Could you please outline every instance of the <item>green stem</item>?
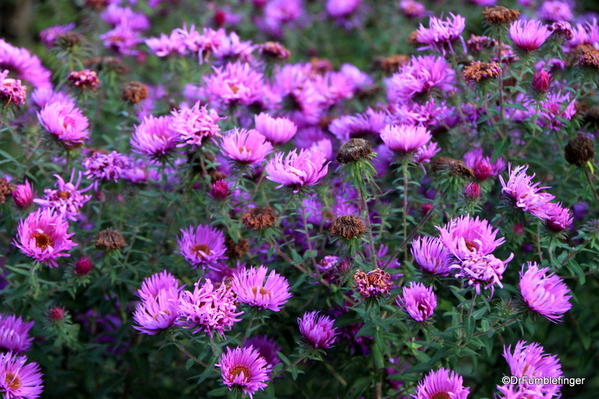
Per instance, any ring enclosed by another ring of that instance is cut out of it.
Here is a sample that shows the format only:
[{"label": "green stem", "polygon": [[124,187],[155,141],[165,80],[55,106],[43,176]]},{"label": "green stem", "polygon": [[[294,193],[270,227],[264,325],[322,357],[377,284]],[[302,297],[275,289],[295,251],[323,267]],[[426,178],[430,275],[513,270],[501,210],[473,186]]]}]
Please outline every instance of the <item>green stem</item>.
[{"label": "green stem", "polygon": [[194,356],[188,351],[177,341],[173,338],[173,342],[181,352],[182,352],[187,356],[192,359],[197,363],[205,367],[208,367],[208,365],[201,361],[201,360]]}]

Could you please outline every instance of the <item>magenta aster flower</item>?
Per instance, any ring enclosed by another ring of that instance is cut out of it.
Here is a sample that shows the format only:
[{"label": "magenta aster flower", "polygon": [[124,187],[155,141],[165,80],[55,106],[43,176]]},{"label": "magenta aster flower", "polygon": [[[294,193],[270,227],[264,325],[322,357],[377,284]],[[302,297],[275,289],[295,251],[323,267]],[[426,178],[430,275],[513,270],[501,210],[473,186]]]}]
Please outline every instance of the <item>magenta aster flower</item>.
[{"label": "magenta aster flower", "polygon": [[483,181],[493,176],[498,176],[505,168],[505,163],[502,158],[498,158],[495,163],[491,163],[491,159],[483,155],[483,149],[474,149],[464,155],[464,163],[474,171],[475,176],[478,180]]},{"label": "magenta aster flower", "polygon": [[409,63],[401,67],[400,71],[386,81],[388,88],[388,97],[391,102],[405,103],[411,98],[429,93],[435,90],[443,92],[449,91],[454,88],[455,72],[451,66],[444,58],[431,55],[412,58]]},{"label": "magenta aster flower", "polygon": [[[546,97],[541,103],[541,110],[538,122],[540,126],[553,130],[558,131],[564,126],[563,120],[571,120],[577,112],[576,107],[576,100],[572,101],[569,94],[553,93]],[[532,112],[537,113],[535,108]]]},{"label": "magenta aster flower", "polygon": [[448,52],[453,53],[452,43],[460,39],[465,50],[465,45],[461,35],[465,27],[465,18],[461,16],[450,13],[453,20],[448,19],[444,21],[435,17],[430,17],[429,22],[429,28],[425,28],[421,23],[418,30],[416,30],[416,40],[420,43],[428,45],[417,50],[436,50],[444,55]]},{"label": "magenta aster flower", "polygon": [[332,133],[343,143],[347,142],[350,138],[362,138],[367,135],[378,136],[379,132],[387,125],[387,118],[386,113],[375,111],[370,108],[363,113],[352,116],[343,116],[332,121],[328,128],[331,133]]},{"label": "magenta aster flower", "polygon": [[30,83],[36,88],[52,89],[51,76],[51,72],[44,67],[38,57],[33,55],[25,49],[12,46],[3,39],[0,39],[0,71],[8,70],[16,75],[18,79],[24,80]]},{"label": "magenta aster flower", "polygon": [[124,23],[127,23],[132,30],[137,30],[141,31],[146,30],[150,27],[149,19],[143,14],[135,12],[130,7],[120,7],[116,4],[112,3],[100,14],[101,18],[109,24],[115,27]]},{"label": "magenta aster flower", "polygon": [[132,29],[127,21],[123,21],[113,29],[98,37],[103,40],[103,43],[106,48],[110,49],[119,54],[126,55],[136,55],[138,50],[135,50],[135,46],[142,41],[138,31]]},{"label": "magenta aster flower", "polygon": [[462,259],[475,253],[481,255],[487,255],[493,252],[497,247],[505,242],[504,238],[495,239],[499,230],[492,227],[487,220],[481,220],[477,217],[473,220],[470,215],[467,215],[452,219],[443,228],[436,226],[440,233],[440,239],[450,252],[458,259]]},{"label": "magenta aster flower", "polygon": [[403,154],[414,152],[421,148],[431,140],[432,136],[426,127],[421,126],[399,125],[401,126],[391,125],[387,125],[380,133],[380,137],[391,150]]},{"label": "magenta aster flower", "polygon": [[451,254],[439,239],[434,237],[419,237],[412,242],[411,252],[415,261],[420,268],[422,270],[435,275],[445,276],[449,275],[449,268],[452,263],[451,260]]},{"label": "magenta aster flower", "polygon": [[230,328],[241,319],[235,318],[244,312],[236,312],[236,301],[233,293],[229,287],[222,283],[218,288],[214,287],[210,279],[206,279],[204,284],[200,287],[200,281],[195,283],[194,292],[182,291],[179,296],[179,318],[176,324],[187,329],[193,329],[192,333],[204,332],[212,337],[215,331],[225,338],[224,330]]},{"label": "magenta aster flower", "polygon": [[152,159],[159,159],[168,155],[176,148],[179,135],[171,128],[172,116],[153,117],[155,116],[145,116],[140,125],[136,126],[133,134],[131,138],[131,144],[133,151],[146,156]]},{"label": "magenta aster flower", "polygon": [[222,354],[219,363],[214,365],[220,368],[224,384],[231,390],[235,388],[241,389],[243,393],[248,395],[251,399],[258,390],[263,390],[267,385],[266,383],[269,379],[268,373],[271,371],[271,365],[261,356],[257,350],[251,347],[237,348],[232,350],[227,346],[227,352]]},{"label": "magenta aster flower", "polygon": [[500,288],[504,288],[501,282],[504,273],[506,269],[507,263],[513,259],[514,255],[512,253],[504,262],[491,254],[487,255],[483,255],[475,253],[465,255],[459,264],[452,265],[449,269],[457,269],[455,276],[457,278],[463,278],[467,280],[469,285],[475,287],[477,295],[481,295],[481,288],[490,289],[492,296],[494,291],[494,284],[497,284]]},{"label": "magenta aster flower", "polygon": [[528,52],[536,50],[542,45],[551,34],[551,31],[541,22],[537,20],[516,20],[510,26],[509,35],[515,45],[519,48]]},{"label": "magenta aster flower", "polygon": [[572,214],[570,210],[561,206],[561,203],[548,203],[545,209],[547,218],[545,221],[545,226],[550,230],[556,232],[560,232],[565,229],[572,224],[573,220]]},{"label": "magenta aster flower", "polygon": [[[516,346],[513,353],[511,353],[511,346],[504,347],[504,356],[510,368],[510,376],[531,378],[542,377],[547,377],[549,378],[562,376],[562,371],[557,356],[543,353],[544,349],[539,343],[528,343],[524,341],[519,341]],[[522,384],[497,386],[498,390],[508,398],[521,398],[525,397],[544,398],[560,397],[559,393],[561,385],[557,384],[532,384],[522,381]]]},{"label": "magenta aster flower", "polygon": [[67,234],[68,222],[59,214],[55,213],[49,209],[39,209],[28,216],[25,220],[21,220],[18,227],[18,237],[13,241],[13,245],[17,246],[24,254],[39,262],[47,264],[50,267],[58,267],[56,260],[59,257],[69,257],[70,255],[62,252],[68,250],[78,245],[69,239],[75,233]]},{"label": "magenta aster flower", "polygon": [[277,188],[288,186],[293,188],[295,193],[299,192],[300,188],[317,184],[320,179],[327,175],[328,169],[328,163],[326,159],[326,154],[316,150],[301,150],[297,154],[297,150],[293,150],[284,157],[284,153],[277,153],[266,165],[265,170],[267,174],[266,178],[280,184]]},{"label": "magenta aster flower", "polygon": [[154,297],[158,295],[160,291],[174,289],[178,291],[184,288],[181,286],[179,280],[175,278],[172,274],[165,270],[162,271],[162,272],[154,274],[151,276],[144,279],[142,283],[141,288],[137,291],[137,295],[142,299],[146,299],[150,297]]},{"label": "magenta aster flower", "polygon": [[206,225],[200,225],[194,230],[193,226],[190,226],[188,231],[181,229],[183,235],[177,239],[177,241],[181,251],[179,253],[195,268],[202,266],[201,268],[210,267],[219,261],[228,258],[224,255],[226,251],[224,234],[216,229]]},{"label": "magenta aster flower", "polygon": [[356,11],[362,0],[327,0],[325,8],[327,13],[333,18],[339,19],[343,18],[347,18]]},{"label": "magenta aster flower", "polygon": [[537,12],[538,17],[545,20],[555,22],[566,21],[570,21],[574,19],[574,16],[571,7],[567,2],[557,1],[544,1]]},{"label": "magenta aster flower", "polygon": [[133,162],[130,158],[115,151],[113,151],[109,154],[105,154],[101,152],[97,151],[81,163],[86,168],[85,175],[89,180],[94,180],[94,186],[96,189],[99,182],[106,182],[111,180],[115,182],[124,175],[127,171],[133,167]]},{"label": "magenta aster flower", "polygon": [[297,131],[297,127],[293,122],[286,118],[274,118],[264,112],[254,117],[256,130],[264,136],[273,144],[283,144],[287,142],[292,138],[293,138]]},{"label": "magenta aster flower", "polygon": [[171,128],[179,135],[180,147],[187,145],[194,145],[201,146],[207,138],[220,137],[220,128],[217,122],[224,118],[219,116],[215,110],[208,110],[206,105],[200,108],[200,103],[198,100],[192,108],[185,107],[172,112]]},{"label": "magenta aster flower", "polygon": [[[145,292],[142,300],[137,306],[133,314],[133,319],[136,324],[133,328],[143,333],[150,335],[155,335],[173,326],[177,320],[179,315],[178,311],[179,305],[179,289],[172,287],[162,287],[153,295],[149,295]],[[140,291],[143,291],[144,287],[143,285]]]},{"label": "magenta aster flower", "polygon": [[165,57],[174,54],[184,54],[188,51],[183,41],[183,37],[178,31],[174,31],[168,36],[162,33],[159,38],[150,38],[145,40],[145,44],[149,47],[153,54],[159,57]]},{"label": "magenta aster flower", "polygon": [[21,84],[21,80],[15,79],[7,78],[9,71],[5,70],[4,72],[0,72],[0,98],[6,103],[5,107],[11,104],[20,105],[25,104],[26,96],[27,92],[26,91],[27,87]]},{"label": "magenta aster flower", "polygon": [[73,102],[61,101],[47,103],[37,114],[40,124],[51,134],[61,141],[67,146],[72,146],[81,143],[88,138],[88,127],[89,125],[88,118],[84,116],[80,109],[75,106]]},{"label": "magenta aster flower", "polygon": [[530,309],[545,317],[554,323],[560,320],[563,316],[572,306],[570,302],[569,289],[560,277],[553,273],[548,273],[550,269],[548,268],[539,269],[537,264],[533,262],[527,262],[528,268],[526,272],[520,271],[521,279],[519,285],[522,296],[524,301]]},{"label": "magenta aster flower", "polygon": [[249,64],[237,62],[228,64],[222,68],[214,67],[214,74],[203,77],[206,84],[205,89],[207,94],[214,102],[222,104],[226,107],[237,104],[249,105],[260,102],[264,100],[265,92],[265,86],[263,80],[263,75],[252,68]]},{"label": "magenta aster flower", "polygon": [[216,60],[215,64],[222,64],[227,62],[240,61],[248,63],[252,63],[253,59],[252,51],[257,47],[253,45],[251,41],[241,41],[240,37],[235,32],[231,32],[229,35],[225,36],[214,50],[213,53]]},{"label": "magenta aster flower", "polygon": [[281,346],[276,343],[273,339],[267,336],[254,336],[256,337],[251,337],[246,340],[243,346],[248,347],[253,346],[272,368],[281,362],[277,354],[279,352],[282,350]]},{"label": "magenta aster flower", "polygon": [[254,306],[260,309],[267,309],[277,312],[281,310],[283,306],[292,295],[289,291],[289,285],[286,279],[273,270],[267,277],[268,268],[261,266],[257,268],[253,267],[248,269],[244,268],[233,275],[231,286],[236,295],[239,302]]},{"label": "magenta aster flower", "polygon": [[409,287],[403,287],[403,298],[398,296],[395,301],[396,305],[403,309],[414,320],[418,322],[423,322],[432,316],[437,305],[437,298],[433,291],[432,287],[427,287],[420,283],[411,282]]},{"label": "magenta aster flower", "polygon": [[87,187],[86,189],[80,190],[78,188],[81,182],[82,175],[79,171],[77,184],[73,184],[73,180],[75,173],[75,169],[73,169],[70,180],[67,184],[60,175],[53,175],[57,178],[56,189],[44,189],[45,194],[42,199],[35,199],[34,202],[38,204],[43,208],[48,208],[60,214],[67,219],[72,221],[76,221],[80,213],[81,207],[91,199],[91,195],[83,195],[83,193],[89,190],[92,186]]},{"label": "magenta aster flower", "polygon": [[19,317],[12,315],[8,315],[0,314],[0,348],[12,352],[18,353],[27,351],[30,348],[33,337],[29,337],[29,331],[34,324],[34,322],[25,322]]},{"label": "magenta aster flower", "polygon": [[319,315],[318,311],[304,313],[303,317],[298,319],[298,321],[300,332],[307,343],[312,347],[316,349],[327,349],[332,347],[335,342],[338,333],[336,328],[333,327],[334,321],[330,317],[323,315]]},{"label": "magenta aster flower", "polygon": [[424,5],[416,1],[412,0],[401,0],[399,3],[399,7],[401,11],[406,17],[416,19],[424,17],[426,14],[426,9]]},{"label": "magenta aster flower", "polygon": [[499,176],[502,187],[502,192],[506,194],[509,201],[512,207],[530,213],[534,216],[543,219],[548,218],[547,209],[549,202],[556,197],[548,193],[539,193],[539,190],[544,189],[549,187],[539,187],[539,183],[531,183],[535,175],[529,176],[526,173],[528,165],[521,165],[509,171],[509,178],[506,184],[501,175]]},{"label": "magenta aster flower", "polygon": [[25,180],[24,184],[15,185],[15,189],[12,194],[15,205],[20,209],[25,209],[31,205],[37,193],[34,189],[32,184],[29,181]]},{"label": "magenta aster flower", "polygon": [[440,398],[465,399],[469,396],[469,388],[463,386],[463,378],[451,370],[441,368],[436,371],[432,371],[421,381],[416,389],[416,394],[411,396],[415,399],[436,399]]},{"label": "magenta aster flower", "polygon": [[42,30],[39,35],[39,37],[42,42],[49,49],[53,47],[58,36],[72,31],[75,26],[74,22],[66,25],[58,25],[52,26]]},{"label": "magenta aster flower", "polygon": [[261,134],[256,130],[252,129],[248,130],[235,128],[233,132],[227,135],[222,138],[221,147],[223,155],[232,160],[243,164],[252,165],[264,161],[266,156],[272,151],[272,144],[267,141],[266,137]]},{"label": "magenta aster flower", "polygon": [[38,364],[34,362],[25,365],[27,358],[10,352],[0,355],[0,391],[5,399],[38,399],[43,390],[42,379],[42,375]]}]

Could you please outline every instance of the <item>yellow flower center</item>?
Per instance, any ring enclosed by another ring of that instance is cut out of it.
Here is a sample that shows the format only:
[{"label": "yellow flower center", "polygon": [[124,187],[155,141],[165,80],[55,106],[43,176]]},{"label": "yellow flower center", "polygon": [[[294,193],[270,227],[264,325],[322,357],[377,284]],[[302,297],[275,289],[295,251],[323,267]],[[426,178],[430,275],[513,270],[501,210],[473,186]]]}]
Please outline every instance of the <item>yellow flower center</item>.
[{"label": "yellow flower center", "polygon": [[53,242],[51,238],[48,234],[44,233],[37,232],[32,235],[32,238],[34,238],[36,242],[36,247],[40,248],[41,250],[45,250],[48,246],[52,246]]}]

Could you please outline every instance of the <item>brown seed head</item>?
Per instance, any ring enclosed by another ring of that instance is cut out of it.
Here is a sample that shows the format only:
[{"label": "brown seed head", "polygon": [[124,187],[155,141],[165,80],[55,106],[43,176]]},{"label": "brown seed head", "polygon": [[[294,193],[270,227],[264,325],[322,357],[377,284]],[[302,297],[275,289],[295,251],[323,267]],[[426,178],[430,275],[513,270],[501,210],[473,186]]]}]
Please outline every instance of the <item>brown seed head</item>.
[{"label": "brown seed head", "polygon": [[378,57],[374,59],[373,66],[375,69],[382,70],[385,74],[389,76],[395,73],[397,73],[400,67],[409,63],[410,57],[406,55],[399,54],[388,57]]},{"label": "brown seed head", "polygon": [[134,104],[137,104],[147,98],[149,94],[148,88],[145,84],[135,81],[131,81],[126,84],[124,89],[122,93],[122,101],[128,101]]},{"label": "brown seed head", "polygon": [[421,44],[418,39],[418,32],[416,31],[414,31],[410,33],[407,40],[407,43],[412,46],[416,46],[420,44]]},{"label": "brown seed head", "polygon": [[258,46],[260,54],[266,58],[281,60],[287,59],[291,56],[291,52],[281,44],[277,42],[270,41],[265,43]]},{"label": "brown seed head", "polygon": [[88,90],[90,89],[95,90],[99,86],[100,82],[96,72],[88,69],[81,71],[74,71],[70,73],[67,77],[68,84],[73,87],[76,87],[82,90]]},{"label": "brown seed head", "polygon": [[310,65],[311,63],[312,70],[318,73],[325,73],[333,70],[333,66],[332,62],[326,59],[321,59],[316,57],[312,57],[310,60]]},{"label": "brown seed head", "polygon": [[370,142],[364,139],[358,138],[353,138],[341,146],[337,155],[336,160],[340,163],[345,164],[349,163],[353,163],[363,159],[369,159],[372,153],[372,146]]},{"label": "brown seed head", "polygon": [[347,240],[351,240],[352,238],[359,237],[364,233],[366,229],[363,220],[356,216],[350,215],[348,216],[341,216],[334,220],[331,229],[331,234],[335,236],[341,237]]},{"label": "brown seed head", "polygon": [[390,274],[381,269],[378,268],[367,273],[360,270],[356,271],[354,278],[354,282],[358,291],[363,299],[373,296],[379,296],[383,294],[389,294],[392,286],[391,278]]},{"label": "brown seed head", "polygon": [[119,250],[123,248],[127,245],[121,233],[117,231],[111,229],[107,229],[99,232],[95,239],[95,245],[96,249],[106,251]]},{"label": "brown seed head", "polygon": [[255,230],[262,230],[267,227],[275,225],[277,221],[277,216],[273,209],[269,207],[257,207],[252,209],[245,213],[242,217],[242,221],[246,227]]},{"label": "brown seed head", "polygon": [[517,20],[520,14],[519,10],[514,10],[501,6],[496,6],[491,8],[487,7],[483,12],[483,15],[486,22],[490,25],[498,25],[507,24]]},{"label": "brown seed head", "polygon": [[15,186],[9,183],[6,179],[2,178],[0,178],[0,204],[2,204],[6,202],[6,197],[15,191]]},{"label": "brown seed head", "polygon": [[472,169],[465,165],[465,163],[460,160],[445,157],[441,157],[432,162],[432,168],[434,172],[448,173],[453,176],[459,177],[470,178],[474,177],[474,172]]},{"label": "brown seed head", "polygon": [[231,238],[227,237],[225,241],[225,245],[227,249],[226,254],[229,258],[233,258],[238,259],[247,253],[249,249],[249,240],[240,237],[236,244]]},{"label": "brown seed head", "polygon": [[478,83],[484,80],[497,78],[501,74],[501,69],[499,65],[495,62],[487,63],[478,61],[474,61],[469,65],[464,68],[463,73],[466,80],[470,81],[474,81]]},{"label": "brown seed head", "polygon": [[584,68],[589,68],[599,70],[599,50],[592,48],[584,48],[578,60],[574,65]]},{"label": "brown seed head", "polygon": [[580,135],[575,138],[569,141],[565,148],[565,158],[568,163],[580,166],[584,164],[595,157],[594,143],[590,138]]},{"label": "brown seed head", "polygon": [[58,46],[65,49],[71,48],[75,46],[81,42],[83,38],[81,35],[75,32],[69,32],[58,35],[54,43]]}]

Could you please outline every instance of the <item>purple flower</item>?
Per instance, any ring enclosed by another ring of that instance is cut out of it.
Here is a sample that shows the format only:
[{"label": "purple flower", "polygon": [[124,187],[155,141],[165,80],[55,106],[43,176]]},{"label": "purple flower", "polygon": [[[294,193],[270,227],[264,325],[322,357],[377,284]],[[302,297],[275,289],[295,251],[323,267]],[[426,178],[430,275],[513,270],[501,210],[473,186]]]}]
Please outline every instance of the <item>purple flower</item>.
[{"label": "purple flower", "polygon": [[490,289],[492,296],[494,291],[494,284],[497,284],[500,288],[504,288],[501,282],[504,273],[506,269],[507,263],[513,259],[514,255],[512,254],[504,262],[491,254],[487,255],[483,255],[476,253],[464,255],[460,264],[451,265],[450,269],[457,269],[455,276],[457,278],[463,278],[467,280],[469,285],[474,286],[477,294],[481,295],[481,287],[485,289]]},{"label": "purple flower", "polygon": [[75,26],[74,22],[66,25],[60,25],[52,26],[42,30],[39,35],[40,40],[45,44],[48,49],[53,47],[58,36],[72,31]]},{"label": "purple flower", "polygon": [[491,163],[491,159],[483,155],[483,149],[474,149],[464,155],[464,163],[474,171],[475,176],[478,180],[483,181],[493,176],[498,176],[505,168],[505,163],[502,158],[498,158],[495,163]]},{"label": "purple flower", "polygon": [[31,54],[26,49],[15,47],[8,43],[4,39],[0,39],[0,71],[6,69],[15,74],[18,79],[24,80],[30,83],[36,88],[52,89],[51,76],[51,72],[44,67],[38,57]]},{"label": "purple flower", "polygon": [[179,253],[196,269],[199,265],[203,268],[212,266],[220,260],[227,259],[225,255],[226,249],[224,243],[225,239],[223,233],[207,225],[199,225],[194,232],[193,226],[190,226],[188,231],[181,229],[183,235],[177,239],[177,241],[181,251]]},{"label": "purple flower", "polygon": [[109,31],[98,37],[103,40],[104,46],[122,55],[136,55],[138,51],[133,48],[142,40],[139,35],[138,31],[132,29],[127,20],[122,20],[121,24],[117,25],[114,29]]},{"label": "purple flower", "polygon": [[237,297],[237,301],[262,309],[268,309],[275,312],[280,311],[284,305],[292,295],[289,291],[289,285],[286,279],[273,270],[267,277],[268,268],[261,266],[257,268],[245,268],[238,271],[233,275],[231,286]]},{"label": "purple flower", "polygon": [[252,53],[256,47],[249,41],[242,42],[236,32],[231,32],[228,36],[224,36],[217,47],[214,50],[214,57],[218,60],[214,64],[220,64],[228,62],[239,61],[250,63],[253,61]]},{"label": "purple flower", "polygon": [[469,396],[469,387],[463,387],[463,378],[451,370],[441,368],[436,371],[432,371],[421,381],[416,389],[416,394],[411,396],[415,399],[435,399],[440,398],[465,399]]},{"label": "purple flower", "polygon": [[339,19],[343,18],[347,18],[354,13],[360,4],[361,0],[327,0],[325,7],[327,13],[333,18]]},{"label": "purple flower", "polygon": [[516,20],[510,26],[509,35],[515,45],[519,48],[528,52],[536,50],[540,47],[551,34],[551,33],[543,23],[537,20]]},{"label": "purple flower", "polygon": [[531,183],[535,175],[529,176],[526,173],[528,166],[523,165],[509,171],[509,179],[506,184],[501,175],[499,176],[502,186],[502,190],[507,196],[509,201],[514,208],[530,213],[536,217],[543,219],[548,218],[547,209],[549,202],[555,198],[553,195],[546,193],[539,193],[539,189],[544,189],[549,187],[538,187],[540,183]]},{"label": "purple flower", "polygon": [[233,132],[227,135],[222,138],[221,147],[223,155],[232,160],[241,163],[249,165],[260,163],[265,160],[265,158],[272,150],[272,144],[267,141],[265,137],[256,130],[252,129],[248,130],[235,128]]},{"label": "purple flower", "polygon": [[58,267],[56,260],[59,257],[70,257],[70,254],[62,253],[78,245],[69,239],[75,233],[67,234],[68,222],[59,214],[55,213],[49,209],[40,209],[28,215],[25,220],[21,220],[18,227],[18,236],[13,242],[24,254],[41,263],[45,263],[50,267]]},{"label": "purple flower", "polygon": [[68,95],[62,92],[55,92],[50,88],[41,88],[33,91],[30,98],[33,104],[39,108],[39,109],[43,109],[48,103],[55,102],[66,102],[71,103],[74,108],[76,106],[75,101],[71,99]]},{"label": "purple flower", "polygon": [[61,141],[67,146],[72,146],[81,143],[88,138],[88,118],[84,116],[82,112],[72,102],[60,101],[47,103],[37,114],[40,124],[51,134]]},{"label": "purple flower", "polygon": [[262,336],[258,337],[251,337],[246,340],[243,346],[246,347],[254,347],[259,353],[267,362],[272,368],[281,362],[277,354],[282,349],[273,339],[266,336]]},{"label": "purple flower", "polygon": [[173,326],[177,320],[179,315],[178,311],[179,305],[179,289],[172,287],[162,287],[153,295],[145,292],[142,300],[137,306],[133,314],[133,319],[136,324],[133,328],[143,333],[150,335],[155,335]]},{"label": "purple flower", "polygon": [[401,11],[406,17],[416,19],[424,17],[426,14],[426,9],[424,5],[416,1],[412,0],[400,0],[399,7]]},{"label": "purple flower", "polygon": [[111,180],[117,182],[132,166],[132,159],[113,150],[110,154],[105,154],[101,152],[97,151],[81,163],[86,168],[85,175],[89,180],[94,180],[94,187],[97,188],[98,182],[106,182]]},{"label": "purple flower", "polygon": [[262,74],[254,70],[249,64],[237,62],[228,64],[222,68],[214,67],[214,74],[210,75],[204,77],[206,94],[217,104],[222,104],[226,107],[237,104],[249,105],[263,101],[265,94],[265,88]]},{"label": "purple flower", "polygon": [[487,220],[481,220],[477,217],[473,220],[470,215],[466,215],[450,220],[443,228],[436,226],[440,233],[440,240],[455,257],[459,259],[463,259],[472,254],[487,255],[493,252],[497,247],[505,242],[504,238],[495,239],[499,230],[492,227]]},{"label": "purple flower", "polygon": [[401,154],[407,154],[417,151],[431,140],[432,136],[426,127],[409,125],[387,125],[380,133],[381,138],[390,149]]},{"label": "purple flower", "polygon": [[320,179],[327,175],[328,169],[328,163],[326,159],[326,154],[319,151],[307,150],[300,150],[299,154],[297,150],[293,150],[284,157],[285,154],[280,152],[275,154],[274,158],[269,161],[264,169],[267,174],[266,178],[280,184],[277,188],[288,186],[293,188],[295,193],[299,192],[300,188],[317,184]]},{"label": "purple flower", "polygon": [[545,226],[550,230],[555,232],[559,232],[565,229],[572,224],[573,220],[573,216],[569,209],[562,207],[560,203],[548,203],[546,207],[546,214],[547,218],[545,221]]},{"label": "purple flower", "polygon": [[544,1],[537,12],[538,17],[545,20],[555,22],[566,21],[570,21],[574,19],[573,13],[571,7],[568,3],[560,1]]},{"label": "purple flower", "polygon": [[29,181],[25,180],[24,184],[15,185],[15,189],[12,194],[15,205],[20,209],[25,209],[31,205],[37,193],[34,189],[32,184]]},{"label": "purple flower", "polygon": [[387,117],[385,113],[375,111],[369,108],[364,113],[351,116],[343,116],[332,121],[328,128],[330,132],[334,134],[341,142],[345,143],[351,138],[357,137],[361,138],[369,134],[371,135],[378,136],[379,132],[387,125]]},{"label": "purple flower", "polygon": [[410,62],[401,68],[399,72],[386,81],[388,88],[388,97],[391,102],[396,102],[403,103],[414,97],[426,94],[436,90],[443,92],[454,89],[455,72],[448,62],[444,58],[431,55],[428,56],[414,57]]},{"label": "purple flower", "polygon": [[182,35],[177,31],[173,31],[169,36],[163,34],[158,38],[150,38],[145,40],[145,44],[149,47],[153,54],[159,57],[165,57],[174,54],[185,54],[187,51]]},{"label": "purple flower", "polygon": [[[576,101],[570,99],[570,94],[563,94],[559,93],[552,93],[540,103],[541,109],[540,116],[538,122],[540,126],[553,130],[558,131],[564,126],[564,122],[561,120],[571,120],[576,113]],[[531,109],[531,114],[537,112],[535,108]]]},{"label": "purple flower", "polygon": [[318,311],[304,313],[303,317],[298,319],[298,321],[300,332],[307,343],[312,347],[316,349],[327,349],[332,347],[335,342],[337,333],[337,329],[333,327],[334,321],[330,317],[323,315],[319,315]]},{"label": "purple flower", "polygon": [[0,348],[12,352],[19,353],[27,351],[30,347],[34,337],[29,337],[29,331],[34,324],[34,322],[24,322],[21,317],[16,317],[18,316],[0,314]]},{"label": "purple flower", "polygon": [[427,287],[420,283],[411,282],[409,287],[403,287],[403,298],[398,296],[395,301],[396,305],[403,309],[414,320],[418,322],[424,322],[432,316],[437,305],[437,298],[433,291],[432,287]]},{"label": "purple flower", "polygon": [[[514,349],[514,353],[511,353],[511,346],[504,347],[504,356],[510,368],[509,376],[519,377],[517,378],[526,377],[529,379],[539,377],[558,377],[562,376],[562,371],[557,356],[543,353],[544,349],[539,343],[528,343],[524,341],[519,341]],[[509,385],[497,386],[498,390],[503,394],[505,399],[514,398],[530,397],[537,398],[545,398],[560,397],[559,393],[561,385],[557,384],[533,384],[524,381],[516,385]]]},{"label": "purple flower", "polygon": [[414,155],[414,161],[421,164],[430,162],[435,155],[441,151],[437,143],[433,142],[429,142],[423,146],[418,149]]},{"label": "purple flower", "polygon": [[528,268],[526,272],[521,271],[519,287],[524,301],[530,309],[543,316],[554,323],[558,322],[571,307],[569,289],[560,277],[552,273],[548,273],[550,269],[548,268],[539,269],[537,264],[533,262],[527,262]]},{"label": "purple flower", "polygon": [[242,348],[238,347],[232,350],[227,346],[227,353],[223,353],[219,361],[220,362],[214,365],[220,368],[224,384],[231,390],[236,387],[240,389],[251,398],[259,389],[262,390],[267,386],[266,382],[270,379],[268,375],[272,368],[256,349],[251,346]]},{"label": "purple flower", "polygon": [[422,270],[435,275],[444,276],[448,276],[451,263],[451,254],[439,239],[434,237],[420,237],[412,242],[411,252],[415,261]]},{"label": "purple flower", "polygon": [[171,127],[172,116],[167,116],[157,117],[151,116],[145,116],[140,125],[136,126],[130,141],[133,151],[146,156],[152,159],[160,159],[170,154],[177,147],[178,134]]},{"label": "purple flower", "polygon": [[48,189],[44,190],[45,194],[42,199],[35,199],[34,202],[38,204],[43,208],[47,208],[55,211],[67,219],[72,221],[76,221],[80,213],[81,207],[91,199],[91,195],[82,195],[92,187],[92,185],[82,190],[78,190],[82,176],[81,172],[78,173],[78,179],[76,184],[72,184],[75,173],[75,169],[73,169],[70,180],[67,184],[60,175],[53,175],[57,178],[56,190]]},{"label": "purple flower", "polygon": [[287,142],[292,138],[293,138],[297,131],[297,127],[293,122],[286,118],[274,118],[264,112],[255,116],[255,124],[256,130],[264,136],[273,144],[283,144]]},{"label": "purple flower", "polygon": [[460,38],[465,51],[465,45],[461,34],[465,28],[465,18],[461,16],[450,13],[453,20],[448,19],[444,21],[435,17],[430,17],[429,22],[429,28],[425,28],[421,23],[418,30],[416,30],[416,40],[420,43],[428,45],[417,49],[420,50],[429,50],[433,49],[445,55],[449,48],[449,53],[453,53],[452,43]]},{"label": "purple flower", "polygon": [[172,112],[171,128],[179,135],[179,139],[182,143],[178,144],[178,147],[189,145],[195,145],[200,146],[204,143],[206,139],[214,137],[220,137],[220,128],[217,122],[224,118],[219,116],[215,110],[208,110],[206,105],[200,108],[200,103],[198,100],[192,108],[185,107]]},{"label": "purple flower", "polygon": [[111,4],[100,14],[101,18],[109,24],[115,27],[124,23],[128,24],[129,28],[133,30],[137,30],[141,31],[146,30],[150,27],[149,19],[143,14],[137,13],[128,7],[120,7],[115,4]]},{"label": "purple flower", "polygon": [[169,290],[174,289],[178,291],[182,290],[184,288],[180,284],[179,280],[175,278],[172,274],[165,270],[162,271],[144,279],[142,283],[141,288],[137,291],[137,295],[143,300],[148,298],[155,297],[163,290]]},{"label": "purple flower", "polygon": [[6,77],[10,71],[6,70],[4,72],[0,72],[0,98],[6,103],[5,107],[11,104],[20,105],[25,104],[26,96],[26,91],[27,87],[22,85],[20,80],[11,79]]},{"label": "purple flower", "polygon": [[236,312],[235,298],[233,292],[225,284],[221,284],[218,288],[214,287],[210,279],[205,279],[205,283],[200,287],[200,280],[194,284],[194,291],[190,292],[185,290],[180,293],[179,298],[179,318],[176,324],[187,329],[193,329],[192,333],[204,332],[212,337],[215,331],[225,338],[224,330],[231,328],[236,322],[241,320],[236,318],[244,312]]},{"label": "purple flower", "polygon": [[38,399],[43,390],[42,379],[42,375],[38,364],[34,362],[25,365],[27,358],[10,352],[0,355],[0,391],[5,399]]}]

